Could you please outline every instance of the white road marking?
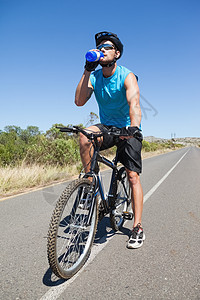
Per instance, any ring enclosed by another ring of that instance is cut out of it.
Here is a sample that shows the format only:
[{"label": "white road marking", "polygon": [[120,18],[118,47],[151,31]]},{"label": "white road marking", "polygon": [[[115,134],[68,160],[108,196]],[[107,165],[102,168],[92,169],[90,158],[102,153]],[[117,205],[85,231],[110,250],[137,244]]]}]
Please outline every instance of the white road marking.
[{"label": "white road marking", "polygon": [[[93,261],[98,254],[98,253],[102,251],[103,249],[107,244],[114,236],[112,231],[110,231],[110,236],[107,235],[102,237],[98,242],[98,246],[97,244],[93,244],[93,245],[90,256],[88,260],[82,269],[70,279],[63,283],[62,285],[53,287],[51,288],[44,294],[40,300],[56,300],[64,291],[84,270],[87,266],[89,264]],[[190,149],[176,162],[176,164],[158,181],[144,197],[144,204],[152,195],[164,181],[176,167],[181,161],[183,159]]]},{"label": "white road marking", "polygon": [[148,194],[145,194],[143,201],[145,203],[157,189],[164,181],[176,167],[185,156],[188,152],[190,149],[177,161],[177,162],[162,178],[153,186],[149,192],[146,193]]}]

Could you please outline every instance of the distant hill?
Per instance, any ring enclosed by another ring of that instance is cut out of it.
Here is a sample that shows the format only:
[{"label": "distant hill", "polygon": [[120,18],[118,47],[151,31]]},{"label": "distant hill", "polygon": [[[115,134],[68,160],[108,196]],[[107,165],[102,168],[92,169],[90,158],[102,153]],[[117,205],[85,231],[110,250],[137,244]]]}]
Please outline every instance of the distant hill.
[{"label": "distant hill", "polygon": [[144,140],[148,142],[163,143],[165,143],[169,141],[173,141],[174,143],[178,143],[184,145],[184,146],[188,146],[192,145],[195,146],[199,146],[200,148],[200,137],[191,137],[179,138],[167,139],[159,138],[152,136],[146,136],[148,137],[144,137]]}]

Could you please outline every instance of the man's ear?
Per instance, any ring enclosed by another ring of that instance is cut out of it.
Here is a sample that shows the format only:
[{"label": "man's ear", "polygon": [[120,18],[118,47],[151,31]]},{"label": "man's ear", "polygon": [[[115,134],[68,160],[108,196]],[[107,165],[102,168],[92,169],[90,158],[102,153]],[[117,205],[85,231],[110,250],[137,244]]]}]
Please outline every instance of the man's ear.
[{"label": "man's ear", "polygon": [[118,59],[120,55],[120,51],[116,50],[115,54],[115,58]]}]

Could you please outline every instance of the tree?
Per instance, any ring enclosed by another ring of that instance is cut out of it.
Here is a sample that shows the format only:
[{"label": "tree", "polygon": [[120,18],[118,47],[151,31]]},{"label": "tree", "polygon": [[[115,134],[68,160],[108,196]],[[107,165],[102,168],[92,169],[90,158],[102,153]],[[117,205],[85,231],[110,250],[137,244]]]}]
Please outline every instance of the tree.
[{"label": "tree", "polygon": [[86,127],[87,127],[94,124],[95,123],[96,123],[99,118],[97,114],[93,112],[90,112],[87,123],[86,122]]},{"label": "tree", "polygon": [[21,133],[22,129],[18,126],[13,125],[9,125],[4,127],[4,131],[8,133],[12,133],[12,132],[16,133],[17,136],[18,134],[18,137]]},{"label": "tree", "polygon": [[[46,131],[45,136],[48,139],[55,140],[53,139],[61,138],[66,139],[67,135],[64,133],[60,132],[60,131],[57,127],[56,129],[57,125],[59,127],[66,127],[61,123],[56,123],[55,125],[54,123],[50,129]],[[71,125],[66,126],[69,127],[73,125]]]},{"label": "tree", "polygon": [[27,144],[32,143],[37,140],[37,137],[41,135],[41,132],[40,132],[38,127],[36,126],[27,126],[27,129],[21,131],[21,132],[19,137]]}]

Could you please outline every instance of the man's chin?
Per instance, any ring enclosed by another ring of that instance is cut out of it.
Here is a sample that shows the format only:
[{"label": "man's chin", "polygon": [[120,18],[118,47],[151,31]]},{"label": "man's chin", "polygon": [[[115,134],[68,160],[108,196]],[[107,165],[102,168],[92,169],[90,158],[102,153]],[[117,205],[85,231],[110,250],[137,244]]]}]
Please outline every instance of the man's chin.
[{"label": "man's chin", "polygon": [[107,66],[110,62],[111,64],[111,61],[106,61],[108,62],[100,62],[99,64],[103,67]]}]

